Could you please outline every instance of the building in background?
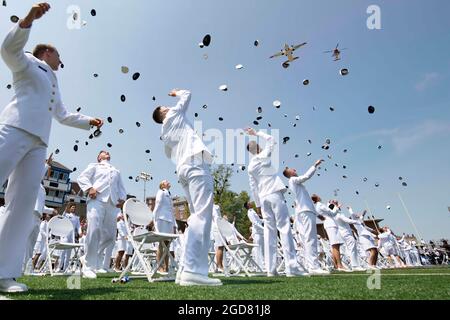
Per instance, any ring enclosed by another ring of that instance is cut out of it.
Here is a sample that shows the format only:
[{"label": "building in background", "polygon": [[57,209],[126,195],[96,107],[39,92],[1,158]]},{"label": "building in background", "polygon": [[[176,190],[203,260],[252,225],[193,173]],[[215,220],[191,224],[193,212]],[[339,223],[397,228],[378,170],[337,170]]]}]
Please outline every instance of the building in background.
[{"label": "building in background", "polygon": [[[66,201],[66,196],[71,193],[72,188],[72,184],[70,180],[70,175],[72,171],[60,163],[55,161],[51,162],[51,167],[49,171],[49,175],[43,180],[43,184],[46,190],[46,206],[54,208],[59,209],[63,207]],[[7,184],[6,182],[0,189],[0,205],[4,205],[4,197]]]}]

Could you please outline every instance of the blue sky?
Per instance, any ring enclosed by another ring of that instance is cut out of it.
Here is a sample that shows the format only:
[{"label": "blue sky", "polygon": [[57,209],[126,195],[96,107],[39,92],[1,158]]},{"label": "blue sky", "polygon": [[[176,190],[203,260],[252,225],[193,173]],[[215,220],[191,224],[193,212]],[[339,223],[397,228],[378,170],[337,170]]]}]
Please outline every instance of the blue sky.
[{"label": "blue sky", "polygon": [[[60,0],[52,3],[52,10],[41,20],[36,22],[26,49],[31,50],[38,42],[49,42],[58,47],[66,68],[58,73],[62,96],[68,109],[74,111],[80,106],[85,114],[113,118],[113,123],[105,125],[102,137],[83,146],[89,134],[54,123],[49,150],[61,149],[56,159],[70,168],[78,167],[73,177],[95,159],[97,152],[111,142],[112,163],[121,170],[129,193],[143,197],[143,184],[127,180],[141,171],[151,172],[155,178],[147,187],[155,194],[159,180],[167,178],[176,183],[175,166],[165,158],[159,137],[160,128],[151,121],[151,113],[156,104],[171,105],[176,102],[166,95],[173,87],[190,89],[193,93],[190,114],[198,113],[204,129],[216,128],[221,130],[243,128],[253,123],[258,105],[264,110],[259,128],[267,128],[268,122],[291,140],[280,148],[282,161],[304,172],[317,158],[326,158],[320,177],[314,177],[307,185],[308,191],[320,194],[325,199],[334,197],[333,191],[339,188],[338,199],[358,210],[364,209],[367,203],[375,216],[381,218],[398,233],[414,233],[397,195],[402,196],[422,236],[426,238],[448,237],[450,228],[450,174],[448,141],[450,136],[450,3],[446,1],[255,1],[178,0],[174,1],[70,1]],[[0,32],[3,38],[12,26],[10,15],[24,16],[33,2],[8,0],[8,7],[0,7]],[[300,58],[286,70],[281,67],[282,59],[267,59],[285,44],[297,44],[305,41],[309,44],[298,51]],[[6,105],[14,93],[5,87],[12,80],[9,71],[2,62],[0,68],[0,108]],[[69,15],[66,10],[73,3],[81,8],[81,18],[88,24],[79,30],[70,30],[65,26]],[[381,30],[368,30],[366,8],[373,3],[381,8]],[[249,190],[247,172],[234,175],[232,183],[234,191]],[[324,51],[333,48],[337,42],[350,49],[343,51],[342,61],[334,62]],[[198,44],[206,33],[212,34],[212,44],[207,48],[199,49]],[[333,142],[328,152],[320,148],[327,137]],[[346,77],[339,76],[339,69],[346,67],[351,73]],[[142,73],[138,82],[130,79],[134,71]],[[283,102],[280,110],[271,106],[274,99]],[[370,116],[366,110],[369,105],[376,106],[376,113]],[[131,68],[128,76],[121,73],[122,64]],[[228,84],[228,93],[217,90],[220,84]],[[181,188],[175,183],[173,193],[183,195]],[[81,142],[77,154],[72,149],[77,139]],[[300,85],[303,79],[310,79],[310,86]],[[407,187],[401,186],[400,175],[408,183]],[[89,15],[93,7],[97,12],[96,18]],[[122,94],[127,95],[126,103],[119,101]],[[236,64],[243,64],[245,69],[235,70]],[[296,114],[302,118],[293,126]],[[260,43],[259,47],[252,46],[256,38]],[[118,134],[119,127],[126,131],[123,135]],[[135,124],[136,120],[143,124],[139,129]]]}]

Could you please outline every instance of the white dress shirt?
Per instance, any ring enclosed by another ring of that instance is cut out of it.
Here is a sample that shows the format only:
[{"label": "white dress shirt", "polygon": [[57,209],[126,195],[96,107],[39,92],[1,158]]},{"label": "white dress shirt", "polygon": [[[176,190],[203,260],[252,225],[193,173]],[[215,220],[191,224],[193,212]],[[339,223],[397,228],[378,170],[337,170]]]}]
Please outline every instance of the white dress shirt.
[{"label": "white dress shirt", "polygon": [[357,222],[353,224],[356,230],[357,230],[358,236],[365,236],[371,238],[375,238],[375,236],[368,228],[365,224],[363,215],[359,215],[353,212],[352,208],[348,208],[351,215],[350,218]]},{"label": "white dress shirt", "polygon": [[51,128],[52,117],[62,124],[88,130],[90,129],[90,122],[93,118],[82,115],[78,113],[69,113],[66,109],[62,102],[57,79],[55,74],[47,63],[36,58],[31,54],[23,52],[24,47],[28,40],[31,28],[21,28],[18,23],[10,32],[2,44],[1,55],[6,64],[13,73],[14,88],[15,94],[11,101],[0,114],[0,124],[7,125],[18,128],[38,137],[47,145],[48,144]]},{"label": "white dress shirt", "polygon": [[65,212],[64,211],[63,216],[69,219],[72,223],[74,230],[74,234],[77,235],[81,235],[81,227],[80,220],[79,216],[76,215],[72,213]]},{"label": "white dress shirt", "polygon": [[347,217],[343,214],[339,212],[338,212],[335,217],[335,222],[337,226],[341,229],[348,230],[346,231],[352,232],[352,230],[350,226],[350,224],[354,224],[357,223],[356,221]]},{"label": "white dress shirt", "polygon": [[190,101],[191,93],[187,90],[181,90],[175,93],[180,99],[176,106],[171,108],[164,119],[162,127],[161,139],[164,143],[166,156],[171,159],[177,166],[177,171],[182,164],[189,163],[193,157],[203,154],[203,160],[208,163],[212,163],[212,157],[210,152],[205,145],[202,140],[194,130],[193,126],[187,118],[186,114]]},{"label": "white dress shirt", "polygon": [[272,165],[271,157],[276,145],[275,138],[260,131],[256,135],[266,140],[266,147],[258,154],[253,156],[250,161],[248,169],[250,188],[253,194],[256,206],[261,207],[260,198],[279,191],[286,192],[286,187],[279,176],[277,174],[277,170]]},{"label": "white dress shirt", "polygon": [[53,212],[53,209],[45,206],[46,192],[44,186],[43,187],[41,183],[38,193],[38,196],[36,201],[34,211],[38,213],[42,216],[43,213],[50,214],[54,213]]},{"label": "white dress shirt", "polygon": [[255,210],[251,208],[247,211],[247,215],[252,224],[253,232],[256,234],[263,234],[264,230],[263,221],[255,211]]},{"label": "white dress shirt", "polygon": [[294,191],[296,202],[295,211],[296,213],[309,212],[316,213],[315,207],[308,192],[303,184],[305,182],[311,178],[314,174],[316,170],[316,166],[312,166],[304,175],[296,177],[291,177],[289,180],[289,188]]},{"label": "white dress shirt", "polygon": [[127,194],[121,178],[120,172],[107,161],[103,161],[99,163],[92,163],[80,174],[77,180],[80,187],[84,192],[91,188],[95,188],[97,191],[97,195],[96,199],[102,202],[106,203],[110,201],[115,205],[117,204],[119,200],[126,200]]},{"label": "white dress shirt", "polygon": [[322,215],[325,219],[324,224],[324,228],[337,228],[338,226],[335,221],[335,217],[337,213],[337,208],[331,209],[327,206],[320,202],[315,203],[315,208],[318,215]]},{"label": "white dress shirt", "polygon": [[45,220],[41,222],[39,228],[39,234],[37,240],[37,242],[44,241],[47,237],[47,229],[48,221]]},{"label": "white dress shirt", "polygon": [[173,202],[169,191],[165,189],[159,189],[156,195],[155,206],[153,212],[154,216],[154,220],[161,220],[171,222],[175,225],[176,223],[173,212]]}]

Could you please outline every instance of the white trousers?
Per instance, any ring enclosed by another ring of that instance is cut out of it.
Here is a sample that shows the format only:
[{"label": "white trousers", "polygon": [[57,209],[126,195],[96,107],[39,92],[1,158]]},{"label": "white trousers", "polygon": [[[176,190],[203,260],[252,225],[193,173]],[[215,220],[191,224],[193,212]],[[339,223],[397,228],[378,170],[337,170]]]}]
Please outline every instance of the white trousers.
[{"label": "white trousers", "polygon": [[348,252],[350,257],[352,267],[360,267],[360,264],[358,256],[358,252],[357,243],[353,235],[349,230],[341,228],[339,228],[339,231],[345,243]]},{"label": "white trousers", "polygon": [[111,260],[113,257],[113,253],[115,245],[115,241],[113,241],[105,248],[103,257],[102,268],[105,270],[109,270],[111,266]]},{"label": "white trousers", "polygon": [[22,264],[27,246],[28,236],[32,231],[34,224],[32,215],[42,178],[42,172],[46,155],[46,146],[39,138],[20,129],[0,124],[0,186],[8,180],[8,186],[5,196],[5,211],[0,217],[0,279],[20,278],[22,269]]},{"label": "white trousers", "polygon": [[116,223],[118,209],[111,202],[105,203],[95,199],[90,199],[87,204],[87,219],[88,227],[85,242],[85,246],[86,268],[93,271],[103,267],[105,249],[111,245],[114,247],[117,226]]},{"label": "white trousers", "polygon": [[301,237],[303,244],[304,248],[304,252],[305,266],[309,269],[320,269],[320,264],[318,260],[317,243],[317,233],[316,214],[312,212],[301,212],[296,215],[298,231]]},{"label": "white trousers", "polygon": [[[63,250],[61,254],[60,261],[60,268],[62,271],[66,271],[69,266],[70,259],[72,254],[72,250]],[[64,240],[64,242],[69,243],[74,243],[74,234],[72,231]]]},{"label": "white trousers", "polygon": [[263,270],[265,269],[264,264],[264,234],[262,233],[254,233],[253,236],[253,243],[259,246],[253,249],[253,250],[255,262],[259,265],[262,270]]},{"label": "white trousers", "polygon": [[298,263],[296,257],[296,251],[292,231],[290,224],[290,218],[284,196],[280,191],[261,198],[262,211],[264,223],[264,237],[265,243],[264,250],[265,266],[268,273],[276,273],[277,269],[277,242],[278,244],[277,230],[279,231],[283,252],[283,256],[285,264],[285,269],[287,273],[295,272],[298,268]]},{"label": "white trousers", "polygon": [[204,164],[185,164],[181,165],[178,171],[178,176],[187,198],[191,215],[188,219],[188,227],[185,232],[185,243],[180,266],[184,268],[184,271],[208,276],[208,257],[212,219],[213,199],[213,179],[210,173],[209,167]]}]

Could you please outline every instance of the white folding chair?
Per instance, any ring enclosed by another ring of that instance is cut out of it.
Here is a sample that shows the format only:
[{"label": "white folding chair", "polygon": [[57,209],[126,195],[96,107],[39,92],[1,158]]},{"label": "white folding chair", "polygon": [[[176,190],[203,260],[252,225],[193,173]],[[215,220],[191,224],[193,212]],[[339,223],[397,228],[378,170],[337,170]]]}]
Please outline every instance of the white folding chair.
[{"label": "white folding chair", "polygon": [[[229,244],[227,240],[235,238],[234,226],[223,218],[220,218],[215,221],[220,236],[224,245],[226,252],[230,254],[232,261],[237,264],[237,269],[236,276],[242,270],[246,276],[255,276],[256,274],[250,273],[249,268],[254,267],[258,272],[262,274],[263,272],[259,265],[255,262],[252,256],[252,249],[259,246],[256,244],[244,242],[238,242],[233,244]],[[228,273],[228,269],[226,272]]]},{"label": "white folding chair", "polygon": [[47,227],[47,233],[48,237],[45,239],[46,243],[46,250],[47,256],[43,266],[41,269],[41,272],[46,273],[47,269],[51,276],[57,275],[53,268],[53,263],[52,259],[54,254],[57,250],[62,251],[68,250],[72,252],[69,262],[69,266],[73,263],[75,264],[75,273],[77,270],[81,272],[81,264],[80,260],[79,251],[83,244],[71,243],[67,243],[60,241],[50,241],[53,235],[61,239],[68,236],[74,232],[73,224],[68,218],[61,216],[55,216],[48,222]]},{"label": "white folding chair", "polygon": [[[154,232],[147,232],[142,231],[153,219],[153,214],[150,210],[147,205],[134,198],[131,198],[126,201],[123,207],[124,219],[127,230],[127,236],[134,249],[133,255],[128,264],[120,275],[118,280],[122,279],[128,274],[136,259],[138,260],[140,266],[143,270],[143,276],[132,276],[135,278],[147,278],[150,283],[156,280],[154,276],[164,261],[166,256],[170,257],[168,262],[174,265],[176,270],[176,262],[170,254],[169,249],[165,242],[170,242],[178,237],[179,235]],[[163,250],[159,263],[154,263],[152,267],[152,253],[146,245],[152,244],[157,243],[161,244]],[[132,233],[131,228],[132,223],[143,232],[138,232]],[[168,274],[170,275],[162,280],[174,280],[174,275]]]}]

